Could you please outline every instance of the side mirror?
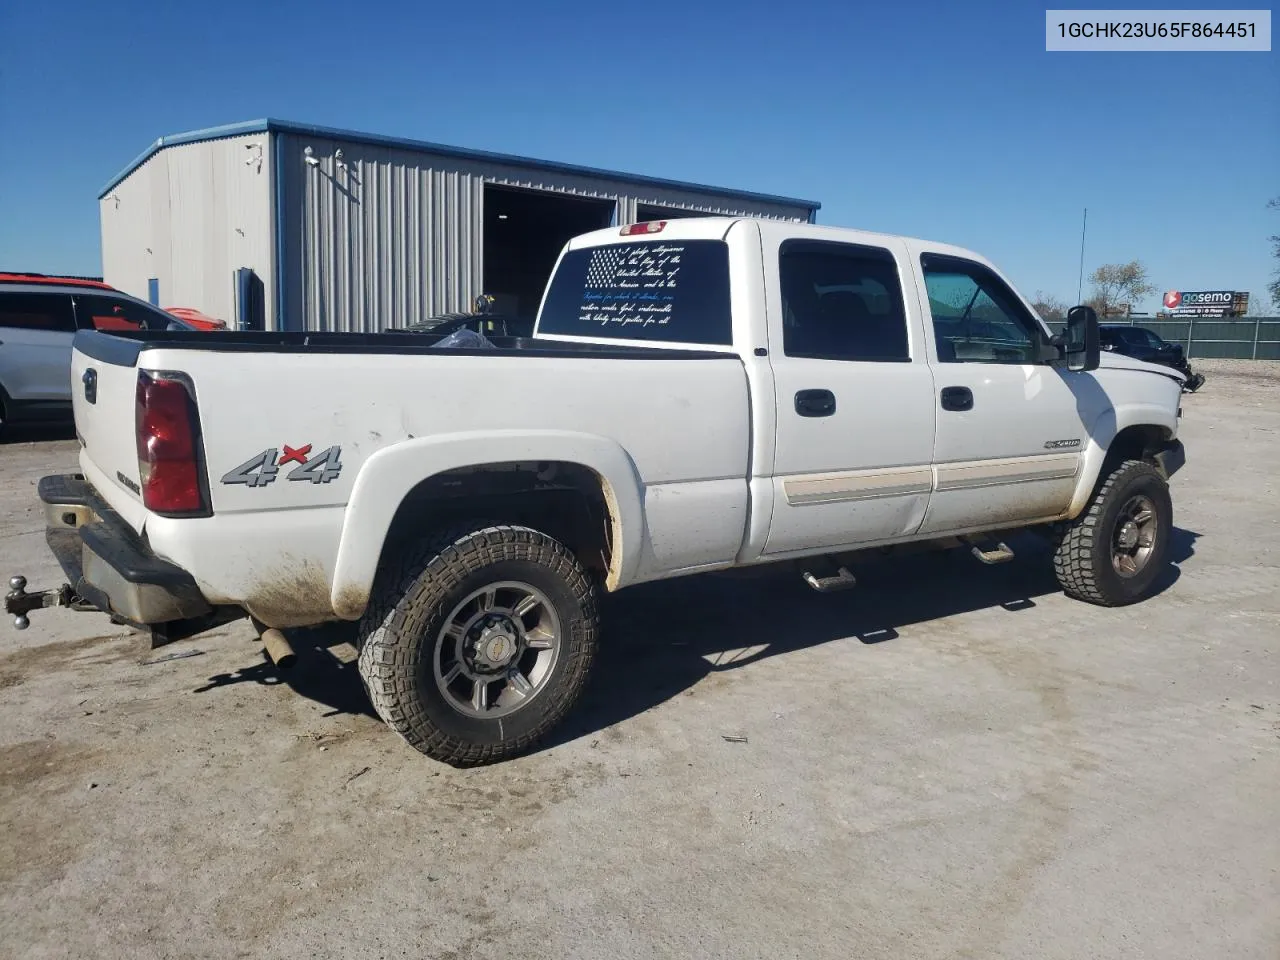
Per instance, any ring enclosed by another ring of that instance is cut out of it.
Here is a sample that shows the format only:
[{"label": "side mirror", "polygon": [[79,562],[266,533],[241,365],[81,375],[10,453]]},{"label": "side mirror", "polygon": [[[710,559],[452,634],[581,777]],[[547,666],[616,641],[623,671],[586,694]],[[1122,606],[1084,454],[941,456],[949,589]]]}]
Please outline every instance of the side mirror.
[{"label": "side mirror", "polygon": [[1100,349],[1099,322],[1096,312],[1089,306],[1077,306],[1070,309],[1067,315],[1067,322],[1063,337],[1062,350],[1068,369],[1074,371],[1089,371],[1097,369],[1100,363]]}]

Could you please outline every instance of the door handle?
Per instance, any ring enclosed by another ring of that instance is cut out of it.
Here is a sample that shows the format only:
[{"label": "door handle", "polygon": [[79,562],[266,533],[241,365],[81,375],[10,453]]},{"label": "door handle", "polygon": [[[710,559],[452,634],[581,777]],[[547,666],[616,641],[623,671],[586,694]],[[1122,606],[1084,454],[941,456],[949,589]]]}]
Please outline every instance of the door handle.
[{"label": "door handle", "polygon": [[828,389],[807,389],[798,391],[795,395],[794,404],[796,413],[804,417],[825,417],[834,414],[836,407],[836,400],[834,394]]},{"label": "door handle", "polygon": [[97,394],[97,374],[95,369],[90,368],[85,370],[82,376],[83,392],[85,400],[90,404],[96,404]]},{"label": "door handle", "polygon": [[942,409],[950,411],[967,411],[973,409],[974,401],[972,391],[968,387],[958,386],[951,386],[942,388],[940,397]]}]

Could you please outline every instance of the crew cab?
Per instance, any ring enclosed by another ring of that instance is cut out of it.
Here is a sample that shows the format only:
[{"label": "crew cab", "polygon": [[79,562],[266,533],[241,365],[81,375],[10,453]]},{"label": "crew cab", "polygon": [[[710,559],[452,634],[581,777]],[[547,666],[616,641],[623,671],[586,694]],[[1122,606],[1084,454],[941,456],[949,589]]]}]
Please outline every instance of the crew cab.
[{"label": "crew cab", "polygon": [[70,580],[59,592],[27,593],[17,577],[6,607],[23,623],[31,608],[60,602],[94,607],[152,632],[154,642],[190,633],[224,617],[249,614],[275,660],[288,656],[282,629],[344,619],[357,624],[360,672],[376,712],[417,750],[457,765],[497,760],[527,749],[564,716],[584,684],[600,637],[596,600],[602,591],[724,568],[793,561],[816,590],[851,587],[850,558],[870,549],[919,542],[967,546],[988,563],[1012,556],[999,532],[1032,526],[1053,538],[1056,576],[1070,596],[1104,606],[1143,600],[1164,564],[1173,522],[1167,479],[1184,461],[1177,437],[1181,378],[1175,371],[1118,355],[1099,356],[1097,316],[1087,306],[1071,311],[1065,333],[1056,337],[990,261],[956,246],[867,232],[753,219],[704,218],[613,227],[574,238],[560,254],[530,338],[496,338],[489,349],[439,349],[430,334],[229,333],[214,338],[186,332],[78,333],[73,364],[81,473],[42,480],[51,544]]}]

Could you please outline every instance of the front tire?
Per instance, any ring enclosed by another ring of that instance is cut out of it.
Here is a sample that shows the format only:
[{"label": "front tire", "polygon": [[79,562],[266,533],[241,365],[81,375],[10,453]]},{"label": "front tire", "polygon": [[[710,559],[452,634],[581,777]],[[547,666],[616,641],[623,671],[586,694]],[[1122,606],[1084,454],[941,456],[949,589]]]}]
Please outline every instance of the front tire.
[{"label": "front tire", "polygon": [[1119,606],[1144,600],[1165,565],[1172,529],[1172,504],[1167,484],[1150,463],[1128,459],[1114,468],[1101,483],[1087,509],[1067,525],[1055,550],[1054,569],[1059,583],[1068,596],[1102,606]]},{"label": "front tire", "polygon": [[360,674],[377,714],[414,748],[431,757],[460,767],[505,760],[532,747],[566,716],[585,685],[597,645],[598,623],[594,586],[583,567],[561,543],[538,531],[522,526],[473,526],[451,531],[406,552],[398,566],[377,589],[360,627]]}]

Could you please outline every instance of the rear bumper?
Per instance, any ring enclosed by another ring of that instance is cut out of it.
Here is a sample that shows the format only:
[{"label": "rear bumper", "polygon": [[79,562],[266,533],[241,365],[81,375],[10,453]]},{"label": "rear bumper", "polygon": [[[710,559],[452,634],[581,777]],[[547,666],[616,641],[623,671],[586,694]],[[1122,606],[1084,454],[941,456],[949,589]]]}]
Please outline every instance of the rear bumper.
[{"label": "rear bumper", "polygon": [[81,475],[59,475],[42,477],[37,491],[46,508],[46,540],[77,595],[99,609],[137,626],[191,619],[209,614],[213,610],[190,575],[182,568],[156,557],[145,542],[99,496]]}]

